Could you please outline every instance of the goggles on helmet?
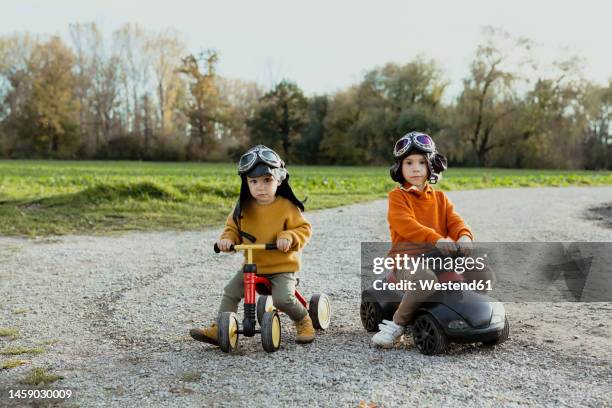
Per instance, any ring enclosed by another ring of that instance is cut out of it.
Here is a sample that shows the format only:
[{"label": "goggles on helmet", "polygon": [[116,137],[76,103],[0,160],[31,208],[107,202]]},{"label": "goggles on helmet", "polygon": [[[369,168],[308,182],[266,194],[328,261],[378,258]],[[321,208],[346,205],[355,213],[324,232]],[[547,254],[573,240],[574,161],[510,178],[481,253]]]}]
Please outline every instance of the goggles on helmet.
[{"label": "goggles on helmet", "polygon": [[435,144],[432,138],[428,135],[423,133],[417,132],[410,132],[399,139],[395,144],[393,153],[395,158],[398,158],[411,149],[413,146],[417,149],[423,152],[428,153],[434,153],[436,150]]},{"label": "goggles on helmet", "polygon": [[238,169],[239,174],[243,174],[249,172],[257,163],[264,163],[272,168],[279,168],[284,167],[284,163],[277,153],[267,147],[262,145],[258,145],[246,152],[239,160]]}]

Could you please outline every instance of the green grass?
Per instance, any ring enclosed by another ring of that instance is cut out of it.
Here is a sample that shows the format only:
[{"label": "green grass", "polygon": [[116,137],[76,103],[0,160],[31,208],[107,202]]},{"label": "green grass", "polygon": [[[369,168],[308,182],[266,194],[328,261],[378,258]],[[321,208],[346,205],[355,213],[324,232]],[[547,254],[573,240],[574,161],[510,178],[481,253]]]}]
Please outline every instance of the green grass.
[{"label": "green grass", "polygon": [[64,377],[49,373],[48,369],[42,368],[34,368],[28,372],[28,374],[19,382],[25,385],[36,386],[47,385],[59,380]]},{"label": "green grass", "polygon": [[32,347],[14,346],[11,346],[0,349],[0,354],[5,355],[10,355],[33,354],[40,354],[45,352],[44,348],[39,347],[31,348]]},{"label": "green grass", "polygon": [[5,370],[15,368],[22,365],[27,364],[27,361],[22,360],[10,359],[5,361],[2,364],[1,369]]},{"label": "green grass", "polygon": [[[0,233],[6,235],[29,236],[43,236],[73,233],[102,233],[131,230],[198,229],[221,225],[236,201],[240,181],[233,164],[190,163],[30,161],[0,161]],[[290,166],[291,183],[298,198],[308,196],[307,209],[320,209],[383,198],[395,185],[388,176],[388,167]],[[449,170],[437,188],[445,190],[539,186],[581,186],[612,185],[612,172],[486,169],[459,168]]]},{"label": "green grass", "polygon": [[180,381],[187,382],[196,382],[200,380],[201,378],[201,374],[197,372],[185,372],[180,375]]},{"label": "green grass", "polygon": [[19,338],[19,331],[18,329],[10,328],[4,328],[0,327],[0,337],[5,337],[11,340],[13,340]]}]

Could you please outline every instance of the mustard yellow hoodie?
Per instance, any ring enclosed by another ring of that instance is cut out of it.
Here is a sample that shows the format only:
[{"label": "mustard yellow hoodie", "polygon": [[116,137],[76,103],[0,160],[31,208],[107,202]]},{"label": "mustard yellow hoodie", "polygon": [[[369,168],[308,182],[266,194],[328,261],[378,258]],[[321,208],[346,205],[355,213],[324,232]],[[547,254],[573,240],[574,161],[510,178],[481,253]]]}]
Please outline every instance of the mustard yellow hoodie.
[{"label": "mustard yellow hoodie", "polygon": [[[278,195],[273,203],[265,205],[258,204],[255,200],[251,200],[242,212],[242,217],[239,221],[241,230],[255,236],[257,244],[276,243],[277,239],[284,238],[290,241],[290,250],[285,253],[277,250],[271,251],[258,250],[253,252],[253,261],[257,266],[258,274],[269,274],[283,272],[297,272],[300,268],[300,250],[306,245],[312,234],[311,224],[304,218],[300,210],[289,200]],[[243,241],[238,232],[238,228],[234,222],[232,210],[227,219],[226,225],[220,239],[229,239],[235,244],[243,243],[248,244],[253,243],[247,240]]]}]

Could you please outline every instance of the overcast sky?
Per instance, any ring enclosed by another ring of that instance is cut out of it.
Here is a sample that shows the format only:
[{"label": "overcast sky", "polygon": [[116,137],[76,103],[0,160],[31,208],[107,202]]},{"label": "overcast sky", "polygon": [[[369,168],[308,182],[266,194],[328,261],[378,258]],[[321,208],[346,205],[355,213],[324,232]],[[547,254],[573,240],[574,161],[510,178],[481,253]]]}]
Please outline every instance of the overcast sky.
[{"label": "overcast sky", "polygon": [[95,21],[108,33],[126,22],[133,22],[150,29],[173,27],[183,33],[191,52],[213,47],[220,52],[219,71],[221,75],[256,81],[265,86],[283,78],[294,80],[309,94],[333,91],[359,81],[365,71],[388,62],[406,63],[419,54],[438,60],[451,84],[450,92],[455,93],[467,71],[477,45],[482,38],[481,29],[487,25],[499,27],[515,35],[527,36],[539,44],[538,57],[551,61],[555,56],[571,53],[584,57],[587,63],[585,73],[587,77],[602,84],[612,77],[612,3],[602,0],[561,1],[543,0],[450,0],[392,1],[326,0],[292,1],[170,0],[3,0],[0,9],[0,35],[26,30],[35,33],[60,34],[66,39],[69,23]]}]

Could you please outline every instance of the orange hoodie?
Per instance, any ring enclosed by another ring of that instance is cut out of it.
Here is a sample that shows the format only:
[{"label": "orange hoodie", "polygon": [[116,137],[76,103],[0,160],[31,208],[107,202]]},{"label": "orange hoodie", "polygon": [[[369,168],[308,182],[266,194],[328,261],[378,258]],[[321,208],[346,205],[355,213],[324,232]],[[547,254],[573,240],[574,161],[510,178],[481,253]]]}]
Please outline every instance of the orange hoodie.
[{"label": "orange hoodie", "polygon": [[442,191],[436,191],[428,182],[422,193],[408,182],[403,185],[391,191],[388,196],[388,212],[387,217],[390,227],[391,239],[393,243],[435,243],[438,239],[448,237],[456,241],[461,235],[467,235],[473,240],[472,232],[457,212],[455,212],[453,204]]}]

